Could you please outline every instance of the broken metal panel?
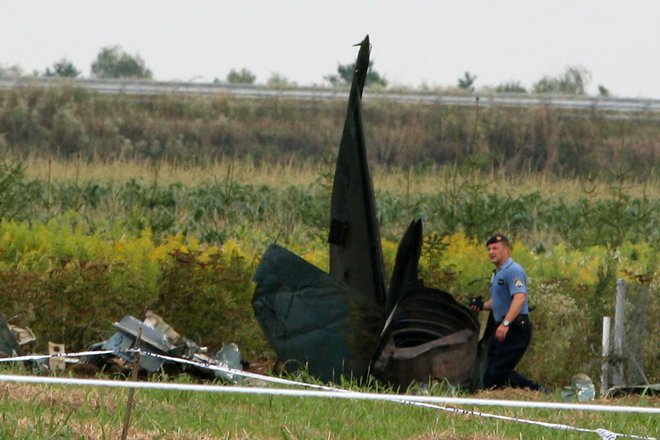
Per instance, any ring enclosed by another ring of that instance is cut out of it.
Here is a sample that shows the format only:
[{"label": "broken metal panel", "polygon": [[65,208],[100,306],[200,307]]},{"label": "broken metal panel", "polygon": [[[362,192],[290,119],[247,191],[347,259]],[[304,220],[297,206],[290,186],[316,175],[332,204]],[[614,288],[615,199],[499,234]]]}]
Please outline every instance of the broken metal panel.
[{"label": "broken metal panel", "polygon": [[257,286],[253,299],[253,305],[257,319],[271,345],[287,369],[294,370],[305,365],[311,375],[326,381],[338,379],[340,375],[350,375],[360,377],[367,373],[382,324],[381,309],[375,302],[357,294],[354,289],[336,280],[324,272],[287,250],[272,244],[263,256],[254,277]]},{"label": "broken metal panel", "polygon": [[[135,335],[120,331],[116,333],[101,346],[101,350],[110,350],[125,351],[135,347]],[[139,366],[149,372],[154,372],[159,371],[163,364],[163,360],[143,354],[140,358]],[[135,356],[131,353],[118,353],[116,356],[127,362],[132,362]],[[136,347],[149,351],[155,351],[153,346],[139,342]],[[164,354],[162,350],[160,354]]]},{"label": "broken metal panel", "polygon": [[[166,366],[170,368],[177,368],[182,371],[189,371],[207,378],[215,377],[236,383],[241,378],[229,373],[221,372],[197,365],[191,365],[172,359],[161,359],[159,355],[199,362],[206,365],[226,367],[236,370],[241,370],[240,351],[234,343],[223,345],[221,350],[213,356],[208,356],[206,347],[200,347],[194,342],[178,333],[159,316],[147,310],[144,322],[128,315],[112,325],[118,330],[110,339],[92,346],[89,350],[113,350],[117,351],[116,355],[103,356],[102,362],[110,366],[128,367],[134,360],[134,353],[126,352],[134,347],[153,354],[153,356],[142,353],[139,358],[139,367],[150,373],[157,372]],[[87,358],[86,362],[94,362],[93,358]]]},{"label": "broken metal panel", "polygon": [[454,386],[473,386],[474,374],[480,325],[474,314],[465,306],[457,302],[452,295],[441,290],[424,287],[423,281],[419,278],[418,267],[422,246],[422,220],[412,221],[398,246],[388,297],[387,309],[389,314],[379,345],[373,367],[375,376],[396,386],[405,388],[414,382],[427,382],[431,380],[447,380]]},{"label": "broken metal panel", "polygon": [[[220,350],[216,353],[215,358],[219,365],[234,370],[242,370],[242,366],[239,347],[233,343],[223,344]],[[236,383],[240,381],[242,377],[235,376],[234,374],[220,371],[215,371],[215,376],[221,379],[231,382]]]},{"label": "broken metal panel", "polygon": [[379,228],[376,215],[375,200],[372,180],[367,161],[364,133],[361,111],[361,98],[369,65],[370,45],[368,35],[360,45],[350,92],[347,113],[337,159],[333,185],[331,204],[331,218],[329,239],[330,247],[330,274],[336,279],[352,287],[358,294],[374,300],[383,307],[386,301],[386,286]]},{"label": "broken metal panel", "polygon": [[[158,354],[166,354],[170,356],[185,356],[189,358],[201,349],[195,343],[183,337],[168,325],[160,316],[148,311],[145,320],[141,321],[133,316],[127,315],[120,321],[113,324],[114,328],[119,331],[101,345],[101,350],[128,350],[135,347]],[[150,372],[159,371],[165,362],[161,359],[146,355],[140,355],[140,367]],[[127,362],[133,362],[133,353],[121,353],[117,356]],[[138,334],[140,335],[137,344]]]},{"label": "broken metal panel", "polygon": [[235,384],[241,382],[244,378],[241,376],[231,372],[214,369],[208,367],[212,366],[225,368],[239,371],[243,369],[243,365],[241,360],[239,347],[233,342],[228,344],[223,344],[221,348],[213,357],[209,356],[204,352],[195,353],[190,356],[184,356],[184,358],[188,358],[193,361],[200,363],[202,365],[186,365],[185,370],[189,368],[198,374],[204,377],[221,379]]},{"label": "broken metal panel", "polygon": [[[183,337],[177,332],[158,315],[148,310],[145,314],[145,318],[143,322],[148,328],[152,328],[158,332],[162,333],[170,346],[179,346],[185,342]],[[142,339],[144,336],[144,332],[141,337]]]},{"label": "broken metal panel", "polygon": [[374,373],[380,378],[396,386],[405,388],[414,382],[426,383],[430,380],[448,380],[452,385],[470,387],[473,382],[473,369],[475,364],[479,334],[479,323],[469,309],[457,302],[449,293],[429,288],[421,288],[409,293],[398,302],[389,320],[381,340],[382,347],[374,364]]},{"label": "broken metal panel", "polygon": [[418,274],[418,264],[421,254],[423,240],[422,235],[422,221],[419,219],[411,222],[399,244],[396,256],[386,303],[385,312],[388,317],[397,303],[408,292],[413,291],[422,284]]},{"label": "broken metal panel", "polygon": [[29,327],[18,327],[9,323],[8,326],[15,338],[17,343],[21,348],[21,353],[30,353],[34,347],[36,343],[36,337],[33,332]]},{"label": "broken metal panel", "polygon": [[113,327],[123,333],[132,336],[135,340],[141,328],[140,341],[145,343],[164,353],[174,352],[177,348],[176,344],[171,343],[166,334],[150,325],[147,321],[143,322],[132,316],[126,315],[121,321],[113,323]]},{"label": "broken metal panel", "polygon": [[21,349],[18,343],[14,334],[10,329],[8,325],[7,321],[4,315],[0,313],[0,357],[12,357],[17,355],[21,353]]}]

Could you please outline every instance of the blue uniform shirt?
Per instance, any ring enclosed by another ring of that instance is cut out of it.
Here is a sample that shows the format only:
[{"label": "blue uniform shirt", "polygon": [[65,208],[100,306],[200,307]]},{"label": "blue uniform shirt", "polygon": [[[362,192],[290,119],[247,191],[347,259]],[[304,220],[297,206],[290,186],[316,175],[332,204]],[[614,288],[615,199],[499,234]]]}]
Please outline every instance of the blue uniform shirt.
[{"label": "blue uniform shirt", "polygon": [[528,314],[527,281],[526,273],[523,268],[510,257],[502,266],[493,273],[490,283],[490,293],[492,301],[492,309],[495,320],[499,322],[503,320],[510,307],[514,293],[525,293],[525,301],[520,313]]}]

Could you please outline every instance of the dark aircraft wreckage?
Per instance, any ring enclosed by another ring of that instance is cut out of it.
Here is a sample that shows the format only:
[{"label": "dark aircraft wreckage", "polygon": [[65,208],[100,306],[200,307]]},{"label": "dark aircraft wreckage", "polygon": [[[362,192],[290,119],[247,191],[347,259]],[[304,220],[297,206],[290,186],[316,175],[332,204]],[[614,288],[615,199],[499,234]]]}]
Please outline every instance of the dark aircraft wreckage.
[{"label": "dark aircraft wreckage", "polygon": [[256,290],[252,301],[256,317],[273,349],[289,371],[305,366],[311,375],[325,381],[337,380],[341,375],[362,378],[369,374],[396,387],[405,388],[412,384],[447,380],[451,385],[475,389],[481,387],[481,378],[490,324],[479,341],[480,325],[476,315],[447,292],[426,286],[417,274],[422,245],[422,220],[413,220],[399,244],[389,290],[386,281],[372,180],[368,167],[361,109],[361,100],[369,62],[370,45],[368,35],[360,45],[349,97],[347,113],[337,159],[332,194],[329,236],[330,274],[324,272],[281,246],[271,245],[265,252],[255,274]]}]

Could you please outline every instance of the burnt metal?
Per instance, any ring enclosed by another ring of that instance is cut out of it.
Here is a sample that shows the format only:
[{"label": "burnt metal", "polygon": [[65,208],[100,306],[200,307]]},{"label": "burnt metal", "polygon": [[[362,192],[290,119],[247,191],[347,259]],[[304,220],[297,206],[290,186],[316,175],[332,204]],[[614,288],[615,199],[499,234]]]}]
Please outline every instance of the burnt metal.
[{"label": "burnt metal", "polygon": [[399,387],[406,387],[412,383],[446,379],[455,386],[478,387],[487,343],[479,342],[479,324],[474,314],[446,291],[425,287],[417,272],[422,249],[422,221],[412,221],[399,245],[389,291],[387,289],[372,179],[368,166],[361,109],[361,98],[369,62],[369,36],[361,42],[349,97],[347,113],[337,158],[332,192],[329,235],[330,275],[285,249],[274,245],[265,252],[255,274],[256,287],[253,302],[256,317],[268,340],[287,370],[293,370],[305,365],[311,375],[322,380],[336,380],[340,374],[363,378],[370,370],[380,379]]},{"label": "burnt metal", "polygon": [[349,225],[348,222],[339,220],[335,218],[331,222],[329,235],[328,239],[328,243],[340,246],[344,245],[346,241],[348,233],[348,229]]},{"label": "burnt metal", "polygon": [[372,301],[368,301],[349,286],[336,280],[325,272],[284,248],[272,244],[262,257],[254,278],[257,285],[253,299],[253,306],[256,317],[268,340],[286,369],[292,372],[303,366],[313,376],[325,381],[336,380],[342,375],[363,376],[367,373],[382,324],[380,307]]},{"label": "burnt metal", "polygon": [[471,313],[448,293],[437,289],[423,287],[411,292],[397,303],[381,339],[382,348],[374,362],[373,369],[375,375],[381,379],[398,387],[406,388],[414,382],[424,383],[436,380],[448,380],[453,386],[471,387],[479,337],[479,323]]},{"label": "burnt metal", "polygon": [[423,284],[418,275],[418,263],[421,255],[422,245],[422,221],[418,219],[411,222],[399,244],[396,255],[385,310],[386,315],[389,316],[397,302],[408,292],[413,291]]},{"label": "burnt metal", "polygon": [[442,290],[425,287],[418,274],[418,265],[422,247],[422,220],[412,221],[398,247],[388,298],[388,308],[389,314],[372,368],[377,377],[397,387],[406,388],[413,383],[446,380],[455,386],[473,387],[480,326],[474,314],[465,306],[457,302],[451,294]]},{"label": "burnt metal", "polygon": [[386,284],[384,267],[372,180],[367,161],[366,148],[361,108],[361,99],[369,65],[370,45],[367,35],[360,46],[348,101],[348,107],[335,168],[331,202],[331,224],[341,223],[347,225],[344,239],[340,241],[334,240],[331,233],[330,248],[330,274],[336,279],[349,285],[362,295],[384,306],[386,302]]}]

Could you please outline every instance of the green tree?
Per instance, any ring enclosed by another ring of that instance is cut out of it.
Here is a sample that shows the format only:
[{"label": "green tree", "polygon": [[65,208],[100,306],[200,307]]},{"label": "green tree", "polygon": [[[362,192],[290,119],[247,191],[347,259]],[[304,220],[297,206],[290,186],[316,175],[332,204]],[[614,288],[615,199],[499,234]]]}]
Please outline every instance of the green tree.
[{"label": "green tree", "polygon": [[463,78],[458,78],[458,87],[461,89],[470,91],[474,91],[474,84],[476,80],[477,76],[476,75],[472,75],[467,70],[464,74]]},{"label": "green tree", "polygon": [[527,90],[523,87],[519,81],[508,81],[510,82],[503,83],[499,85],[495,89],[497,93],[527,93]]},{"label": "green tree", "polygon": [[25,167],[23,164],[15,162],[8,162],[4,159],[0,161],[0,218],[5,219],[10,219],[16,216],[26,207],[27,203],[23,193],[23,182]]},{"label": "green tree", "polygon": [[600,84],[598,86],[599,96],[604,97],[609,97],[610,95],[610,91],[604,86]]},{"label": "green tree", "polygon": [[227,82],[233,84],[254,84],[256,80],[256,75],[246,68],[242,68],[240,71],[234,70],[236,69],[231,69],[226,79]]},{"label": "green tree", "polygon": [[63,58],[53,63],[52,70],[46,67],[45,76],[50,77],[59,77],[74,78],[78,77],[81,73],[70,60]]},{"label": "green tree", "polygon": [[535,93],[552,93],[576,95],[582,95],[586,94],[586,87],[591,79],[591,75],[589,71],[583,67],[579,66],[569,66],[562,75],[556,77],[546,76],[534,84],[533,89]]},{"label": "green tree", "polygon": [[[353,74],[355,70],[355,63],[350,63],[348,64],[338,64],[337,70],[337,74],[328,75],[323,78],[333,86],[339,86],[352,84]],[[373,61],[370,61],[366,78],[365,86],[376,85],[383,87],[387,87],[387,81],[383,75],[382,75],[373,68]]]},{"label": "green tree", "polygon": [[144,61],[138,54],[132,55],[125,53],[120,46],[110,46],[101,49],[97,56],[96,61],[92,62],[91,69],[92,75],[97,78],[127,78],[152,79],[152,71],[146,67]]}]

